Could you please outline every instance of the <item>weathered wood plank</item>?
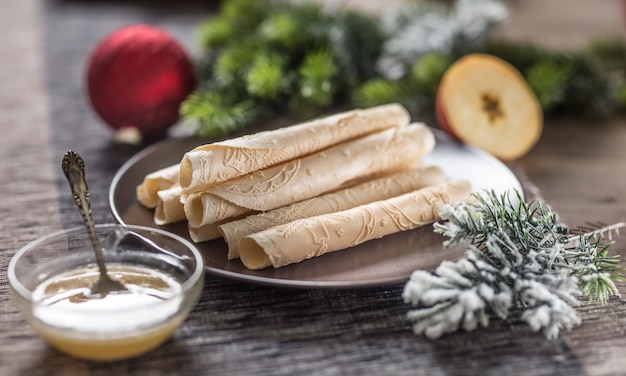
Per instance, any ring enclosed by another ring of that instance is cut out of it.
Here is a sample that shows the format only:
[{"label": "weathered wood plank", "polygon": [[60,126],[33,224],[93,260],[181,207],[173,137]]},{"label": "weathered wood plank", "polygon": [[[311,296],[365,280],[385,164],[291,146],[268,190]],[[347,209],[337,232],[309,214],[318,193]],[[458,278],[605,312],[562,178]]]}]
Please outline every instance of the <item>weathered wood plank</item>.
[{"label": "weathered wood plank", "polygon": [[[49,349],[33,332],[10,302],[5,272],[0,274],[0,374],[72,374],[79,375],[140,374],[317,374],[322,375],[379,374],[402,375],[425,374],[537,375],[620,374],[626,366],[625,348],[626,304],[616,297],[605,307],[587,303],[579,309],[583,324],[554,341],[547,341],[515,316],[476,333],[457,333],[433,342],[413,335],[405,315],[409,307],[400,300],[402,285],[358,290],[292,290],[253,285],[208,276],[201,301],[188,320],[165,345],[137,359],[107,364],[95,364],[74,360]],[[143,21],[165,26],[191,46],[196,23],[203,18],[205,9],[191,11],[184,7],[151,8],[140,2],[124,6],[116,2],[49,2],[41,10],[35,1],[5,3],[0,14],[0,56],[13,59],[0,58],[0,124],[3,134],[0,138],[0,175],[4,178],[0,188],[0,268],[5,270],[10,256],[24,243],[52,230],[80,224],[80,218],[58,168],[61,154],[70,147],[85,156],[97,221],[111,221],[106,195],[113,173],[138,149],[114,144],[109,133],[90,110],[84,92],[83,75],[88,54],[96,41],[108,32],[125,23]],[[572,226],[589,219],[611,222],[625,220],[624,188],[626,184],[626,118],[619,118],[587,124],[573,119],[549,120],[542,140],[532,152],[520,162],[531,181],[535,183],[546,200]],[[625,257],[626,241],[620,240],[615,247]],[[626,283],[618,285],[621,293],[626,293]]]}]

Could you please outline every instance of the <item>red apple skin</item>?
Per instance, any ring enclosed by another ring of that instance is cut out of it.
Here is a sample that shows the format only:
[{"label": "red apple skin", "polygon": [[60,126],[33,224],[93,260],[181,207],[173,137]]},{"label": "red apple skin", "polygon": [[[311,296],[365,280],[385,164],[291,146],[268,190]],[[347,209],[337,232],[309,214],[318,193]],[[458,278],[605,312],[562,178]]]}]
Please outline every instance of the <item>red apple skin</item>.
[{"label": "red apple skin", "polygon": [[445,111],[443,102],[444,102],[441,98],[441,90],[438,90],[436,98],[435,111],[436,119],[441,130],[442,130],[454,139],[461,142],[460,138],[454,133],[448,121]]}]

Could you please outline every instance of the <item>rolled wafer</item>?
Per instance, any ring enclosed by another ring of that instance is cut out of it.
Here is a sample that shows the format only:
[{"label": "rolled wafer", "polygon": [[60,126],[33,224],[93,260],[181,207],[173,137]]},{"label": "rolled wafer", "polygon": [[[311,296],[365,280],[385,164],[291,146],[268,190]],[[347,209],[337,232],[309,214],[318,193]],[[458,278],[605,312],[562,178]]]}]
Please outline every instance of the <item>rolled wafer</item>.
[{"label": "rolled wafer", "polygon": [[419,227],[437,220],[440,207],[444,204],[469,199],[470,183],[464,180],[457,180],[424,188],[385,200],[378,201],[342,211],[298,220],[245,236],[239,243],[240,259],[246,267],[252,269],[259,269],[271,266],[278,267],[298,262],[330,252],[354,246],[369,240],[379,238],[386,235]]},{"label": "rolled wafer", "polygon": [[399,104],[390,104],[362,110],[358,109],[275,130],[263,132],[197,147],[185,154],[181,160],[179,181],[184,190],[185,195],[200,191],[219,183],[233,179],[267,167],[310,154],[349,140],[392,127],[406,126],[411,119],[406,109]]},{"label": "rolled wafer", "polygon": [[442,169],[436,165],[422,168],[412,169],[388,175],[349,187],[332,192],[269,211],[251,215],[236,221],[230,221],[219,226],[219,230],[228,245],[228,259],[239,258],[239,242],[244,236],[299,219],[346,210],[360,205],[393,197],[425,187],[441,183],[445,181],[445,175]]},{"label": "rolled wafer", "polygon": [[181,201],[181,196],[182,188],[177,184],[170,188],[162,190],[157,193],[159,199],[154,214],[154,220],[157,225],[163,225],[178,222],[186,219],[184,211],[184,207]]},{"label": "rolled wafer", "polygon": [[149,208],[155,208],[159,202],[158,193],[160,191],[171,187],[178,183],[179,177],[179,163],[153,172],[145,176],[141,184],[136,187],[136,195],[139,202],[143,205]]},{"label": "rolled wafer", "polygon": [[233,218],[229,218],[222,221],[202,226],[198,228],[188,227],[189,234],[192,241],[197,243],[223,237],[218,227],[232,221],[237,221],[246,217],[248,214]]},{"label": "rolled wafer", "polygon": [[389,129],[338,145],[317,153],[272,167],[208,188],[204,191],[190,195],[184,201],[185,214],[190,226],[196,228],[249,212],[270,210],[309,198],[356,183],[361,179],[369,178],[414,167],[421,162],[421,157],[431,152],[434,147],[435,141],[433,133],[426,125],[416,123],[406,127]]},{"label": "rolled wafer", "polygon": [[222,235],[219,231],[219,226],[225,222],[219,222],[217,223],[213,223],[202,226],[198,228],[189,227],[188,229],[190,238],[193,242],[197,243],[219,238]]}]

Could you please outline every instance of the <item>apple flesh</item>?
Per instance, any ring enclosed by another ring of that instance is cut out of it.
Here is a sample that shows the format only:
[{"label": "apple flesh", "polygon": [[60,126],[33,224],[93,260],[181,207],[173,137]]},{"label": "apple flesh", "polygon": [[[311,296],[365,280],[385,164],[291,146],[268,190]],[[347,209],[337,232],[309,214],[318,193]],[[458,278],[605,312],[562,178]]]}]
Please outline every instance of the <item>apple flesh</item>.
[{"label": "apple flesh", "polygon": [[526,154],[539,140],[543,127],[543,114],[538,99],[518,70],[507,62],[492,55],[482,54],[469,54],[455,62],[445,73],[439,85],[436,100],[436,117],[441,129],[460,141],[487,151],[502,160],[514,160]]}]

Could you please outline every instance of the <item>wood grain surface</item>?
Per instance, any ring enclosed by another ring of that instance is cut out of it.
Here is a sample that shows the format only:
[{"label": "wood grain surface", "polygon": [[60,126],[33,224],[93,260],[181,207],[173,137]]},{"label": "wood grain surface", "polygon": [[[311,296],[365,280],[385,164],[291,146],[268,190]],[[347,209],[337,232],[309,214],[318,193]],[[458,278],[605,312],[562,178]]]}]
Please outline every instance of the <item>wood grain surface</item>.
[{"label": "wood grain surface", "polygon": [[[194,53],[195,26],[216,8],[215,2],[60,1],[16,1],[3,3],[0,13],[0,177],[0,332],[0,375],[167,375],[171,374],[262,375],[417,375],[618,375],[626,373],[626,305],[624,299],[615,297],[605,306],[585,303],[579,310],[583,324],[551,341],[534,332],[516,316],[504,321],[493,321],[490,327],[473,333],[459,332],[433,342],[413,335],[405,316],[409,307],[400,299],[402,285],[353,290],[295,290],[261,286],[208,276],[199,305],[170,341],[149,354],[128,361],[100,364],[76,360],[56,352],[35,335],[11,301],[6,271],[11,256],[24,244],[54,230],[82,224],[60,170],[60,160],[67,148],[77,150],[86,160],[95,217],[98,222],[113,222],[107,203],[108,186],[117,169],[140,148],[116,144],[108,130],[92,112],[84,92],[84,74],[89,53],[98,40],[121,25],[144,21],[167,28]],[[626,220],[626,117],[588,121],[576,119],[548,119],[540,143],[514,166],[528,177],[529,185],[553,207],[567,224],[576,225],[591,221],[616,222]],[[592,36],[624,33],[620,1],[574,2],[576,24],[538,25],[557,1],[515,1],[511,24],[501,32],[509,37],[542,38],[531,30],[549,30],[550,40],[579,41]],[[626,258],[626,241],[619,238],[613,250]],[[621,293],[626,294],[626,283],[618,286]],[[594,8],[586,19],[585,6]],[[576,28],[576,36],[568,32],[568,27]]]}]

